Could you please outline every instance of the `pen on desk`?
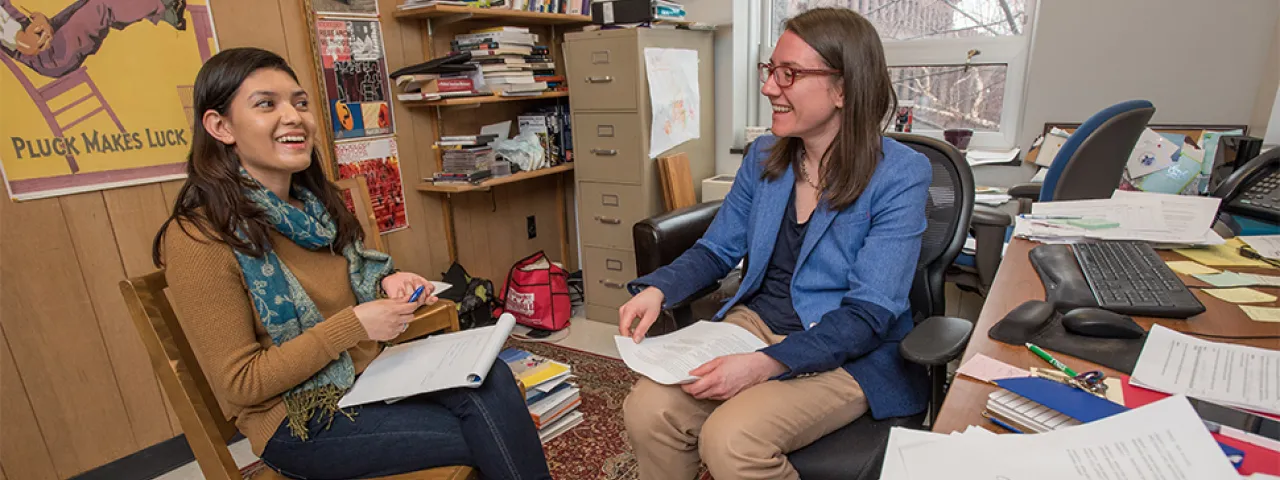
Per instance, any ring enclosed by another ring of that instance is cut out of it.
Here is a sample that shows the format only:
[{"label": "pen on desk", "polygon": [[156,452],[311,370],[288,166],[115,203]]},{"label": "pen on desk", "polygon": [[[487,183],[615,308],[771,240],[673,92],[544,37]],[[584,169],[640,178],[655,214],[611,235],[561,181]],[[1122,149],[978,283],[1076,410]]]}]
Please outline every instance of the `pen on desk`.
[{"label": "pen on desk", "polygon": [[425,285],[419,285],[414,291],[408,301],[408,303],[413,303],[417,301],[425,291]]},{"label": "pen on desk", "polygon": [[1060,215],[1043,215],[1021,214],[1020,213],[1019,218],[1031,220],[1078,220],[1084,218],[1080,216]]},{"label": "pen on desk", "polygon": [[1017,428],[993,416],[987,416],[986,418],[993,423],[1012,432],[1016,434],[1023,434],[1024,432]]},{"label": "pen on desk", "polygon": [[1073,378],[1078,376],[1077,372],[1054,358],[1039,347],[1031,343],[1026,343],[1025,346],[1039,357],[1068,375]]}]

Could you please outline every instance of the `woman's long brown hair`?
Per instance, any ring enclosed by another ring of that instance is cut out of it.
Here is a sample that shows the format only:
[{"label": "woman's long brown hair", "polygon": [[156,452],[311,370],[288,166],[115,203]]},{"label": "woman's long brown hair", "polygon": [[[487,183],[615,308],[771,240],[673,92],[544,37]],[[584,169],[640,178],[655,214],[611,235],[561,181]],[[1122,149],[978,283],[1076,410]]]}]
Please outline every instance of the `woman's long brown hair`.
[{"label": "woman's long brown hair", "polygon": [[[167,228],[176,220],[184,233],[191,236],[186,226],[192,225],[207,238],[216,239],[247,255],[259,257],[271,249],[267,230],[272,227],[263,211],[252,203],[243,193],[246,188],[258,188],[253,182],[240,175],[241,164],[233,146],[225,144],[212,137],[205,129],[202,120],[204,113],[211,110],[226,116],[239,88],[246,78],[261,69],[273,69],[288,73],[296,82],[297,76],[284,59],[272,52],[255,48],[236,48],[222,51],[208,60],[197,75],[194,88],[195,121],[193,127],[193,141],[186,165],[187,178],[180,190],[171,215],[162,225],[153,242],[153,261],[158,268],[164,265],[161,252]],[[310,165],[305,169],[292,175],[292,184],[306,188],[320,200],[335,223],[336,236],[330,248],[336,253],[364,237],[356,217],[347,209],[337,189],[324,175],[319,154],[313,148]],[[240,228],[248,241],[240,239],[235,232]]]},{"label": "woman's long brown hair", "polygon": [[[837,134],[823,156],[822,180],[822,196],[831,210],[840,211],[852,204],[868,185],[882,154],[881,135],[891,114],[897,107],[897,95],[893,88],[880,38],[870,22],[852,10],[836,8],[820,8],[807,11],[787,21],[784,29],[796,34],[820,55],[828,67],[841,73],[831,81],[841,81],[845,102],[838,113],[841,123]],[[775,181],[789,167],[799,172],[803,141],[795,137],[783,137],[773,145],[762,176]]]}]

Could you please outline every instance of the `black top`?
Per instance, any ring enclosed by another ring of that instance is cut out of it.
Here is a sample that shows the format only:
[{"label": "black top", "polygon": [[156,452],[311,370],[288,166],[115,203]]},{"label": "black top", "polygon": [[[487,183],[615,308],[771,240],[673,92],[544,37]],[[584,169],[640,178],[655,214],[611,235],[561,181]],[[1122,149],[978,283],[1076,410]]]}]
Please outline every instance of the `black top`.
[{"label": "black top", "polygon": [[751,297],[745,300],[745,306],[759,315],[775,334],[784,335],[802,331],[803,324],[794,307],[791,296],[791,282],[808,224],[798,222],[795,204],[796,192],[793,186],[786,210],[780,226],[774,250],[760,287]]}]

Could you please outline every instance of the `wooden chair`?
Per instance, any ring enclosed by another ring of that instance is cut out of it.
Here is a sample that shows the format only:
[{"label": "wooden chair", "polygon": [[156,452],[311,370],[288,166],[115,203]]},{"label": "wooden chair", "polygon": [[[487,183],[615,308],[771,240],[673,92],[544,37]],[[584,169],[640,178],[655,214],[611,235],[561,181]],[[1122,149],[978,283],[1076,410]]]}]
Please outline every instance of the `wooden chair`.
[{"label": "wooden chair", "polygon": [[361,175],[336,181],[335,184],[341,191],[350,193],[355,214],[365,234],[364,247],[386,252],[378,226],[378,222],[365,177]]},{"label": "wooden chair", "polygon": [[[201,368],[166,295],[167,281],[161,270],[144,276],[121,281],[120,288],[165,394],[178,417],[186,438],[206,480],[230,480],[243,478],[226,444],[237,432],[233,422],[224,415],[209,383]],[[443,300],[418,310],[410,327],[392,342],[401,342],[439,331],[458,331],[459,323],[456,306],[451,302]],[[450,466],[386,477],[377,480],[468,480],[476,478],[474,469],[464,466]],[[252,478],[283,479],[280,475],[265,467]]]}]

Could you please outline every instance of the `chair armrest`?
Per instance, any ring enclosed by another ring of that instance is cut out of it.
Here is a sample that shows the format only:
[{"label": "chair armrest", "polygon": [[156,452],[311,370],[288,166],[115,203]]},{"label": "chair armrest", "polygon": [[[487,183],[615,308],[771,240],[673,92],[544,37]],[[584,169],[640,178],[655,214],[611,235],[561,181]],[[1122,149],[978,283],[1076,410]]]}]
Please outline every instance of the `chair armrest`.
[{"label": "chair armrest", "polygon": [[975,205],[971,217],[971,226],[993,226],[1002,228],[1010,225],[1014,222],[1012,216],[1005,212],[999,209],[984,205]]},{"label": "chair armrest", "polygon": [[458,331],[460,328],[457,305],[451,301],[442,299],[433,304],[420,307],[414,312],[414,320],[408,324],[407,329],[388,343],[396,344],[410,341],[433,333]]},{"label": "chair armrest", "polygon": [[1034,201],[1038,200],[1040,195],[1042,184],[1040,183],[1027,183],[1012,186],[1007,190],[1007,194],[1014,198],[1021,199],[1026,199]]},{"label": "chair armrest", "polygon": [[953,317],[936,316],[928,318],[915,327],[900,344],[899,352],[902,357],[911,362],[926,366],[936,366],[946,364],[960,355],[967,344],[974,327],[970,321]]},{"label": "chair armrest", "polygon": [[696,243],[703,236],[718,212],[721,202],[715,201],[699,204],[665,213],[637,222],[633,227],[633,236],[636,258],[637,276],[644,276],[673,261]]}]

